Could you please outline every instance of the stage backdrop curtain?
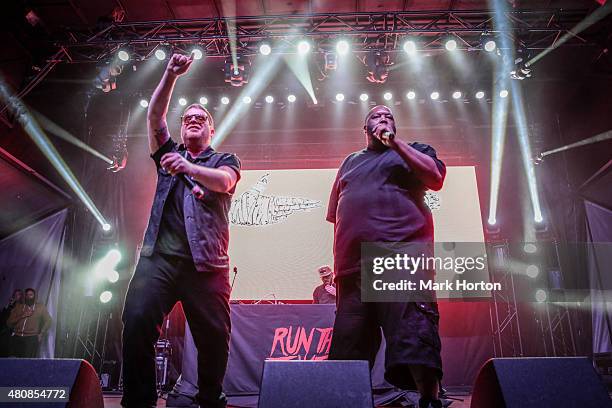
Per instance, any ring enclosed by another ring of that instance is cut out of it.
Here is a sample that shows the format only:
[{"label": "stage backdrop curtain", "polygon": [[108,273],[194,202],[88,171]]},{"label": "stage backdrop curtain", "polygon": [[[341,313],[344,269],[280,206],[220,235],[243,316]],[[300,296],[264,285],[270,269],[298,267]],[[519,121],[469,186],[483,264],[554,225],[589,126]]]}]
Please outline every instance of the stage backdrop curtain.
[{"label": "stage backdrop curtain", "polygon": [[612,302],[606,298],[606,292],[612,290],[612,276],[609,272],[612,264],[612,251],[609,250],[612,245],[612,211],[591,202],[585,200],[585,207],[587,220],[588,240],[594,245],[588,260],[588,266],[590,282],[593,332],[593,353],[612,352],[611,333]]},{"label": "stage backdrop curtain", "polygon": [[54,355],[61,272],[62,268],[66,219],[68,210],[64,209],[44,219],[9,236],[0,241],[0,298],[5,304],[16,289],[34,288],[37,292],[37,301],[46,305],[53,322],[46,338],[41,346],[39,356],[43,358],[53,358]]}]

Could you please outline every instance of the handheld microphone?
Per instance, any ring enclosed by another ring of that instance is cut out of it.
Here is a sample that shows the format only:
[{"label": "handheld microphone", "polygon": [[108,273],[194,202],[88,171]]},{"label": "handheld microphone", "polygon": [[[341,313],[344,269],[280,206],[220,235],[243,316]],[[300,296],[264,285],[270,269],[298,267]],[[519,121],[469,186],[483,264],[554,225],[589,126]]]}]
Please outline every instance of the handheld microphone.
[{"label": "handheld microphone", "polygon": [[382,133],[381,137],[387,140],[394,140],[395,136],[395,134],[391,131],[386,131]]},{"label": "handheld microphone", "polygon": [[192,179],[185,174],[181,173],[176,176],[190,189],[190,190],[194,195],[197,199],[202,199],[204,196],[204,192],[200,186],[195,183]]}]

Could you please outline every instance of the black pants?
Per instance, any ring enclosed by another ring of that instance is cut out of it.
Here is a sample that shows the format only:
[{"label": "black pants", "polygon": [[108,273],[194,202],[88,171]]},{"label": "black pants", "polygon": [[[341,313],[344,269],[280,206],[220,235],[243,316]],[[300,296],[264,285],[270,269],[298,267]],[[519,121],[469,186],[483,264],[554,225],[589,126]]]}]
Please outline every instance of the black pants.
[{"label": "black pants", "polygon": [[381,328],[386,340],[385,361],[385,379],[391,384],[402,389],[415,389],[416,385],[410,371],[410,366],[415,365],[425,366],[435,369],[440,380],[442,378],[441,345],[438,329],[439,316],[436,302],[391,302],[365,303],[361,301],[361,278],[360,274],[337,278],[337,310],[329,356],[329,360],[368,360],[372,368],[381,340]]},{"label": "black pants", "polygon": [[230,321],[229,299],[230,291],[228,272],[201,273],[196,270],[192,260],[155,253],[150,257],[141,257],[133,277],[129,285],[123,312],[123,380],[124,390],[122,405],[128,407],[155,406],[157,400],[154,345],[159,336],[164,316],[169,313],[177,301],[181,301],[198,350],[198,377],[199,393],[197,399],[202,407],[225,407],[225,397],[222,392],[222,383],[226,369],[229,349]]},{"label": "black pants", "polygon": [[37,335],[31,336],[15,336],[17,335],[11,337],[10,342],[10,356],[14,357],[25,358],[37,358],[38,356],[39,343]]}]

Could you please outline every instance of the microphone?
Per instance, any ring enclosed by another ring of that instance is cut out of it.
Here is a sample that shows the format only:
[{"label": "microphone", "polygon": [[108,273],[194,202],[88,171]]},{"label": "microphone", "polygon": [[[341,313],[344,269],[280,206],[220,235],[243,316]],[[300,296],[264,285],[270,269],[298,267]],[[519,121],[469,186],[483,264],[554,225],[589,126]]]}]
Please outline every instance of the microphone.
[{"label": "microphone", "polygon": [[231,284],[230,289],[233,290],[234,283],[238,272],[238,270],[237,266],[234,266],[233,270],[234,274]]},{"label": "microphone", "polygon": [[383,137],[389,140],[393,140],[395,138],[395,134],[391,131],[385,131],[384,133],[383,131],[382,137]]},{"label": "microphone", "polygon": [[195,183],[192,179],[185,174],[181,173],[176,176],[189,188],[189,189],[194,195],[197,199],[202,199],[204,196],[204,192],[200,186]]},{"label": "microphone", "polygon": [[380,138],[381,142],[386,145],[388,145],[389,142],[393,141],[395,137],[395,133],[391,131],[385,131],[381,134]]}]

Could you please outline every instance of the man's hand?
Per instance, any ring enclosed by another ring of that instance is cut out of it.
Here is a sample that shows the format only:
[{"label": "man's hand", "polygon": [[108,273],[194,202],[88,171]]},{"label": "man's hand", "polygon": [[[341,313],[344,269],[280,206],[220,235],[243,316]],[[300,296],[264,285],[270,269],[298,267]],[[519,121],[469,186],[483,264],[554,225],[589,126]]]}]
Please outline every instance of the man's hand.
[{"label": "man's hand", "polygon": [[189,69],[194,57],[192,53],[189,57],[184,55],[178,54],[173,54],[169,61],[167,68],[168,72],[178,76],[185,74]]},{"label": "man's hand", "polygon": [[393,133],[392,129],[385,123],[381,123],[375,128],[373,133],[376,138],[382,143],[386,146],[393,149],[397,149],[397,144],[395,141],[395,135],[392,139],[388,135],[389,133]]},{"label": "man's hand", "polygon": [[171,152],[163,155],[160,162],[161,166],[172,175],[174,176],[181,173],[191,175],[192,171],[194,165],[187,160],[179,154],[175,152]]},{"label": "man's hand", "polygon": [[336,296],[336,288],[332,285],[326,285],[325,288],[326,291],[333,296]]}]

